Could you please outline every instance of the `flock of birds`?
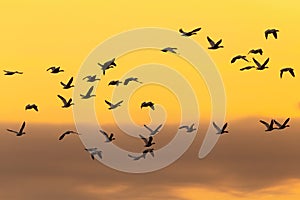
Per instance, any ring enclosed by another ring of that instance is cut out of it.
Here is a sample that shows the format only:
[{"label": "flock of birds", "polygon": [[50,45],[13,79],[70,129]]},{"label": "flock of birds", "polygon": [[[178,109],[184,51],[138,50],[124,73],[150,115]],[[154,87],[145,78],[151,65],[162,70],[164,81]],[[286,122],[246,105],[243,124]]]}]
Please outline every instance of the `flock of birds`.
[{"label": "flock of birds", "polygon": [[[146,125],[143,126],[149,131],[149,135],[146,137],[140,134],[138,135],[143,142],[145,148],[140,155],[133,155],[129,154],[128,157],[134,160],[145,159],[148,153],[154,157],[154,150],[153,145],[155,144],[154,139],[155,135],[160,132],[163,125],[162,123],[154,129],[153,129]],[[262,120],[259,121],[266,127],[266,131],[272,131],[276,129],[280,130],[289,127],[288,123],[291,118],[287,118],[282,124],[273,119],[269,123]],[[131,82],[142,84],[137,77],[128,77],[124,81],[116,80],[111,80],[108,84],[108,86],[118,86],[121,84],[127,85]],[[256,66],[247,66],[240,69],[242,71],[254,68],[257,70],[264,70],[268,68],[267,65],[270,59],[268,57],[262,64],[254,58],[252,59]],[[107,61],[103,64],[97,63],[101,69],[104,76],[107,70],[111,69],[117,66],[115,57],[112,59]],[[102,151],[94,146],[90,148],[84,148],[88,152],[93,160],[97,156],[102,160]],[[225,46],[221,46],[222,38],[216,42],[209,37],[206,37],[210,45],[207,49],[215,50],[221,48]],[[216,134],[221,134],[228,133],[227,129],[228,123],[226,123],[220,127],[214,121],[213,126],[216,130]],[[112,142],[116,139],[114,133],[109,134],[103,130],[98,130],[104,137],[106,143]],[[73,105],[72,98],[67,99],[60,95],[57,95],[62,103],[62,108],[67,108]],[[182,125],[178,128],[181,130],[185,130],[186,133],[192,133],[198,129],[193,124],[189,125]],[[85,94],[80,94],[81,99],[89,99],[97,96],[93,94],[94,88],[92,85]],[[26,122],[24,121],[21,126],[21,128],[17,131],[8,128],[7,131],[14,133],[18,136],[25,135],[25,130]],[[200,27],[188,32],[179,29],[181,36],[190,37],[197,34],[197,32],[201,30]],[[121,106],[124,100],[114,103],[105,100],[109,110],[115,109]],[[265,37],[267,40],[270,33],[277,40],[279,30],[275,29],[269,29],[265,31]],[[65,71],[58,66],[53,66],[45,70],[51,73],[56,74],[64,72]],[[71,77],[67,83],[61,82],[60,83],[63,89],[69,89],[76,86],[72,85],[74,77]],[[148,107],[155,111],[155,104],[150,101],[141,102],[140,109]],[[237,55],[231,59],[231,63],[235,63],[238,60],[243,60],[246,62],[250,62],[245,55]],[[289,72],[294,78],[295,76],[294,69],[289,67],[280,69],[280,77],[281,79],[284,72]],[[94,82],[101,80],[95,75],[88,75],[82,79],[87,82]],[[69,130],[60,135],[59,140],[63,140],[66,136],[71,134],[80,135],[78,132]],[[166,53],[166,52],[178,54],[176,47],[166,47],[160,50]],[[10,76],[17,74],[23,74],[23,72],[17,71],[12,71],[4,70],[4,75]],[[35,104],[29,104],[25,106],[25,110],[29,110],[33,109],[38,113],[38,106]],[[251,49],[247,54],[263,54],[263,49]],[[275,124],[278,127],[274,127]]]}]

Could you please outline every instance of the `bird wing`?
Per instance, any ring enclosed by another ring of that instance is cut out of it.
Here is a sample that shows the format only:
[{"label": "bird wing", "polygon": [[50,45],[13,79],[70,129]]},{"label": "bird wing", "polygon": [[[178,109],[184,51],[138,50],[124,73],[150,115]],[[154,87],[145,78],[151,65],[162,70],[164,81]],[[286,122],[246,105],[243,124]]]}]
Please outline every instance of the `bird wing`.
[{"label": "bird wing", "polygon": [[185,34],[186,32],[182,30],[184,29],[180,28],[179,31],[181,33]]},{"label": "bird wing", "polygon": [[60,82],[61,85],[65,87],[67,85],[62,82]]},{"label": "bird wing", "polygon": [[153,158],[154,156],[154,151],[152,151],[154,150],[150,151],[150,153],[152,156]]},{"label": "bird wing", "polygon": [[162,126],[162,124],[161,124],[155,129],[155,133],[156,131],[157,133]]},{"label": "bird wing", "polygon": [[94,86],[91,86],[88,91],[86,95],[86,96],[90,96],[93,90]]},{"label": "bird wing", "polygon": [[214,128],[215,126],[215,130],[216,128],[219,133],[221,130],[219,126],[218,127],[214,121],[213,124]]},{"label": "bird wing", "polygon": [[120,105],[123,101],[124,100],[120,101],[116,104],[114,105],[116,106]]},{"label": "bird wing", "polygon": [[225,123],[222,128],[222,132],[224,132],[227,127],[228,123]]},{"label": "bird wing", "polygon": [[263,50],[261,49],[256,50],[260,53],[261,56],[263,54]]},{"label": "bird wing", "polygon": [[24,121],[21,127],[19,132],[22,133],[24,129],[26,124],[25,121]]},{"label": "bird wing", "polygon": [[207,36],[207,39],[211,46],[214,46],[215,44],[215,43],[211,38]]},{"label": "bird wing", "polygon": [[52,70],[56,69],[55,68],[54,66],[49,68],[48,67],[47,71]]},{"label": "bird wing", "polygon": [[57,95],[61,100],[64,104],[67,104],[67,102],[65,98],[60,95]]},{"label": "bird wing", "polygon": [[201,30],[200,26],[199,28],[197,28],[191,31],[191,33],[193,33],[197,32]]},{"label": "bird wing", "polygon": [[259,69],[261,66],[261,64],[254,58],[252,58],[254,62],[257,66]]},{"label": "bird wing", "polygon": [[272,128],[273,128],[274,122],[274,120],[272,119],[269,127]]},{"label": "bird wing", "polygon": [[231,63],[234,63],[236,61],[237,57],[238,56],[236,56],[232,58]]},{"label": "bird wing", "polygon": [[143,126],[152,133],[154,131],[146,125]]},{"label": "bird wing", "polygon": [[87,76],[82,79],[83,80],[91,78],[91,76]]},{"label": "bird wing", "polygon": [[275,120],[274,119],[274,123],[279,127],[283,126],[278,122]]},{"label": "bird wing", "polygon": [[259,121],[266,126],[268,128],[271,126],[266,122],[262,120]]},{"label": "bird wing", "polygon": [[105,103],[109,105],[110,106],[112,106],[112,103],[108,102],[110,101],[105,100]]},{"label": "bird wing", "polygon": [[221,38],[215,45],[218,46],[221,44],[222,40]]},{"label": "bird wing", "polygon": [[269,60],[269,58],[267,58],[263,64],[262,67],[266,66],[268,64]]},{"label": "bird wing", "polygon": [[274,30],[273,35],[275,38],[276,40],[277,38],[277,31],[275,31]]},{"label": "bird wing", "polygon": [[154,105],[152,105],[149,107],[153,110],[155,110]]},{"label": "bird wing", "polygon": [[131,79],[129,78],[128,78],[124,81],[124,85],[128,85],[128,83],[129,83]]},{"label": "bird wing", "polygon": [[189,127],[185,125],[186,126],[180,126],[179,129],[183,129],[184,128],[188,129]]},{"label": "bird wing", "polygon": [[285,71],[281,70],[280,71],[280,78],[282,78],[283,72]]},{"label": "bird wing", "polygon": [[98,158],[102,159],[102,152],[101,151],[97,151],[96,154],[100,157]]},{"label": "bird wing", "polygon": [[10,129],[8,129],[6,130],[17,134],[18,134],[18,132]]},{"label": "bird wing", "polygon": [[67,104],[71,104],[72,100],[72,98],[70,98],[68,102],[67,103]]},{"label": "bird wing", "polygon": [[139,134],[140,137],[144,142],[146,145],[148,142],[148,141],[144,136],[140,135]]},{"label": "bird wing", "polygon": [[269,32],[267,29],[265,32],[265,37],[267,40]]},{"label": "bird wing", "polygon": [[65,137],[66,133],[63,133],[59,138],[59,140],[61,140]]},{"label": "bird wing", "polygon": [[286,126],[290,119],[291,118],[287,118],[283,124],[283,126]]},{"label": "bird wing", "polygon": [[99,130],[108,140],[109,138],[108,134],[104,131],[103,130]]},{"label": "bird wing", "polygon": [[293,69],[290,69],[289,72],[294,78],[295,76],[295,74]]},{"label": "bird wing", "polygon": [[73,81],[73,77],[71,77],[67,84],[68,85],[70,86],[71,85]]},{"label": "bird wing", "polygon": [[38,106],[34,104],[33,107],[35,111],[38,111]]}]

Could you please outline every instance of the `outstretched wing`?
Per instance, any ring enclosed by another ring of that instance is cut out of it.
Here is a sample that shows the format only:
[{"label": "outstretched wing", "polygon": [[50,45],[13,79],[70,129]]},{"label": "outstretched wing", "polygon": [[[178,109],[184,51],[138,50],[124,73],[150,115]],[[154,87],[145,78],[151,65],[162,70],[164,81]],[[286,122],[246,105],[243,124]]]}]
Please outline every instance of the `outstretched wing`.
[{"label": "outstretched wing", "polygon": [[89,96],[90,96],[93,90],[94,86],[91,86],[88,91],[86,95]]},{"label": "outstretched wing", "polygon": [[227,127],[228,123],[226,123],[223,125],[222,132],[224,132]]},{"label": "outstretched wing", "polygon": [[116,106],[120,105],[123,101],[124,100],[120,101],[116,104],[114,105]]},{"label": "outstretched wing", "polygon": [[155,130],[156,133],[162,126],[162,124],[160,124]]},{"label": "outstretched wing", "polygon": [[191,31],[191,33],[193,33],[197,32],[201,30],[200,26],[199,28],[197,28]]},{"label": "outstretched wing", "polygon": [[259,121],[266,126],[268,129],[270,125],[266,122],[262,120]]},{"label": "outstretched wing", "polygon": [[24,121],[21,127],[19,132],[22,133],[24,129],[26,124],[25,121]]},{"label": "outstretched wing", "polygon": [[15,133],[19,133],[18,132],[10,129],[7,129],[7,131]]},{"label": "outstretched wing", "polygon": [[47,71],[52,70],[56,69],[55,68],[54,66],[49,68],[48,67]]},{"label": "outstretched wing", "polygon": [[131,80],[131,78],[127,78],[124,82],[124,85],[128,85],[128,84]]},{"label": "outstretched wing", "polygon": [[[286,126],[290,119],[291,118],[287,118],[283,124],[283,126]],[[274,121],[275,121],[275,120],[274,119]]]},{"label": "outstretched wing", "polygon": [[91,78],[91,76],[87,76],[82,79],[83,80]]},{"label": "outstretched wing", "polygon": [[219,46],[221,44],[222,40],[221,38],[216,44],[216,46]]},{"label": "outstretched wing", "polygon": [[263,64],[262,66],[266,66],[268,64],[269,60],[269,58],[267,58]]},{"label": "outstretched wing", "polygon": [[60,95],[57,95],[61,100],[64,104],[67,104],[67,102],[65,98]]},{"label": "outstretched wing", "polygon": [[67,84],[67,85],[71,85],[73,81],[73,77],[71,77]]},{"label": "outstretched wing", "polygon": [[66,133],[63,133],[59,138],[59,140],[61,140],[65,137]]},{"label": "outstretched wing", "polygon": [[146,125],[143,126],[152,133],[154,131]]},{"label": "outstretched wing", "polygon": [[181,27],[179,30],[180,33],[185,34],[186,32],[185,33]]},{"label": "outstretched wing", "polygon": [[219,126],[218,127],[214,121],[213,124],[214,128],[215,126],[215,130],[216,128],[219,133],[221,130]]},{"label": "outstretched wing", "polygon": [[207,35],[207,39],[211,46],[215,46],[215,42],[209,37]]},{"label": "outstretched wing", "polygon": [[103,130],[99,130],[108,140],[109,138],[108,134],[104,131]]},{"label": "outstretched wing", "polygon": [[139,135],[140,137],[144,142],[146,145],[148,142],[147,140],[144,136],[140,135]]},{"label": "outstretched wing", "polygon": [[261,64],[254,58],[252,58],[257,67],[260,68],[261,66]]},{"label": "outstretched wing", "polygon": [[105,103],[109,105],[110,106],[112,106],[112,103],[108,102],[110,101],[105,100]]},{"label": "outstretched wing", "polygon": [[277,31],[275,31],[274,30],[273,35],[275,38],[276,40],[277,38]]},{"label": "outstretched wing", "polygon": [[186,126],[180,126],[179,129],[184,129],[184,128],[188,129],[189,127],[185,125]]},{"label": "outstretched wing", "polygon": [[288,71],[290,72],[289,73],[294,77],[295,77],[295,74],[293,69],[292,69]]}]

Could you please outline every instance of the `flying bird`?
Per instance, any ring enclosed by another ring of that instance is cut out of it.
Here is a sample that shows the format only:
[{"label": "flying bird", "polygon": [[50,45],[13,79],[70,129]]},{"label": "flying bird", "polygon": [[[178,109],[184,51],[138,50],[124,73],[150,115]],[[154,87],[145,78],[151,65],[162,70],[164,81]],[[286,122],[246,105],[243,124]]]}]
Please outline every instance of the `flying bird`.
[{"label": "flying bird", "polygon": [[257,67],[256,70],[263,70],[269,67],[265,66],[268,64],[269,60],[269,59],[268,57],[262,65],[254,58],[253,59],[253,60]]},{"label": "flying bird", "polygon": [[28,104],[25,106],[25,110],[31,109],[35,109],[33,110],[38,111],[38,106],[35,104]]},{"label": "flying bird", "polygon": [[115,140],[114,134],[112,132],[109,136],[105,131],[102,130],[98,130],[105,136],[106,140],[105,142],[113,142],[111,141]]},{"label": "flying bird", "polygon": [[87,82],[94,82],[100,80],[100,79],[95,77],[98,75],[94,75],[92,76],[91,75],[84,77],[83,80],[87,79]]},{"label": "flying bird", "polygon": [[139,135],[142,140],[144,141],[145,145],[145,147],[150,147],[154,144],[156,144],[151,141],[153,141],[153,137],[151,135],[147,140],[144,136],[140,135]]},{"label": "flying bird", "polygon": [[21,136],[25,134],[27,134],[22,130],[24,130],[26,123],[25,122],[25,120],[21,126],[20,130],[19,131],[15,131],[10,129],[7,129],[7,131],[12,132],[16,134],[16,136]]},{"label": "flying bird", "polygon": [[115,58],[112,59],[108,61],[103,64],[99,63],[98,64],[101,68],[103,72],[103,75],[105,75],[105,72],[107,69],[114,68],[112,67],[117,66],[115,62]]},{"label": "flying bird", "polygon": [[226,130],[228,123],[225,123],[222,128],[222,130],[214,121],[213,124],[214,127],[217,131],[216,135],[217,134],[229,133],[228,132],[227,130],[226,132]]},{"label": "flying bird", "polygon": [[185,36],[188,37],[194,35],[196,35],[199,30],[200,32],[201,28],[197,28],[189,32],[182,31],[184,30],[181,28],[180,27],[179,31],[181,34],[181,36]]},{"label": "flying bird", "polygon": [[211,46],[207,48],[209,49],[213,49],[224,48],[224,46],[220,46],[220,45],[222,41],[222,39],[221,39],[216,43],[210,38],[207,36],[207,39]]},{"label": "flying bird", "polygon": [[249,70],[253,68],[255,68],[255,66],[247,66],[242,68],[241,67],[240,71]]},{"label": "flying bird", "polygon": [[72,86],[73,78],[74,77],[71,77],[68,82],[67,84],[66,84],[62,82],[59,83],[63,86],[63,89],[68,89],[75,86],[73,84]]},{"label": "flying bird", "polygon": [[279,32],[279,30],[275,29],[267,29],[265,32],[265,38],[267,39],[269,34],[273,34],[274,38],[277,39],[277,32]]},{"label": "flying bird", "polygon": [[143,126],[150,132],[150,136],[154,136],[155,134],[159,132],[159,130],[162,126],[162,124],[160,124],[157,128],[153,130],[154,129],[152,129],[146,125]]},{"label": "flying bird", "polygon": [[168,52],[172,53],[177,54],[176,50],[178,49],[176,48],[171,47],[167,47],[160,50],[163,52]]},{"label": "flying bird", "polygon": [[280,70],[280,77],[281,79],[284,72],[289,72],[294,78],[295,76],[294,69],[289,67],[288,68],[284,68]]},{"label": "flying bird", "polygon": [[49,68],[48,67],[47,71],[51,70],[51,73],[55,73],[64,72],[64,70],[61,70],[59,66],[57,67],[53,66]]},{"label": "flying bird", "polygon": [[189,126],[185,125],[184,126],[180,126],[179,129],[186,129],[187,134],[188,133],[192,132],[196,130],[196,128],[194,128],[194,122],[193,124]]},{"label": "flying bird", "polygon": [[275,129],[278,129],[273,127],[274,123],[274,122],[273,118],[270,123],[270,124],[262,120],[260,120],[261,123],[265,125],[267,129],[264,131],[271,131]]},{"label": "flying bird", "polygon": [[71,134],[75,134],[79,135],[80,134],[74,131],[69,130],[69,131],[64,132],[59,138],[59,140],[61,140],[67,135]]},{"label": "flying bird", "polygon": [[120,82],[121,84],[122,82],[118,80],[113,80],[111,81],[110,81],[108,85],[114,85],[119,86]]},{"label": "flying bird", "polygon": [[111,107],[108,108],[109,110],[114,109],[120,106],[122,105],[120,104],[124,101],[123,100],[118,102],[119,103],[113,104],[110,102],[106,100],[105,99],[105,103],[109,105]]},{"label": "flying bird", "polygon": [[67,108],[71,106],[72,105],[74,105],[74,103],[72,103],[72,98],[70,98],[67,102],[65,98],[60,95],[57,95],[61,100],[62,101],[64,105],[63,104],[62,108]]},{"label": "flying bird", "polygon": [[19,74],[23,74],[23,72],[15,71],[2,70],[6,73],[3,75],[10,75]]},{"label": "flying bird", "polygon": [[155,110],[154,105],[154,103],[150,101],[151,102],[143,102],[141,105],[141,109],[144,107],[149,107],[153,110]]},{"label": "flying bird", "polygon": [[234,57],[233,57],[231,61],[231,63],[234,63],[236,60],[241,59],[245,60],[246,62],[250,62],[245,58],[247,57],[242,55],[238,55]]},{"label": "flying bird", "polygon": [[137,80],[139,79],[135,77],[131,77],[126,79],[125,78],[124,85],[128,85],[129,82],[133,81],[138,83],[142,83],[141,84],[143,83]]},{"label": "flying bird", "polygon": [[251,49],[248,53],[248,54],[252,53],[253,54],[258,54],[258,52],[261,56],[263,54],[263,50],[260,48],[258,49]]},{"label": "flying bird", "polygon": [[274,119],[274,123],[279,127],[276,129],[283,129],[291,126],[288,125],[288,123],[290,119],[291,118],[287,118],[284,122],[285,123],[281,124],[275,120]]},{"label": "flying bird", "polygon": [[101,160],[102,158],[102,151],[101,150],[97,150],[97,148],[88,148],[90,149],[85,148],[85,150],[89,152],[91,156],[91,157],[94,161],[96,154]]},{"label": "flying bird", "polygon": [[88,99],[92,97],[93,97],[97,96],[93,94],[94,95],[90,94],[93,92],[94,86],[91,86],[85,95],[81,94],[80,95],[82,99]]}]

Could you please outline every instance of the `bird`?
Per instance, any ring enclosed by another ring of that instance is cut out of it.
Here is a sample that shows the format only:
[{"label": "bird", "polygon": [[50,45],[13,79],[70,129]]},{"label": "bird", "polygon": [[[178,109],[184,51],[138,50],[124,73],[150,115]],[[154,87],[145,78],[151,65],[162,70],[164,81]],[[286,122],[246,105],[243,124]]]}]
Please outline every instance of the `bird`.
[{"label": "bird", "polygon": [[265,125],[267,129],[264,131],[271,131],[275,129],[277,129],[273,127],[274,123],[274,122],[273,118],[270,123],[270,124],[262,120],[260,120],[261,123]]},{"label": "bird", "polygon": [[6,73],[3,75],[10,75],[19,74],[23,74],[23,72],[15,71],[2,70]]},{"label": "bird", "polygon": [[238,55],[234,57],[233,57],[231,61],[231,63],[234,63],[236,60],[241,59],[246,60],[244,61],[250,62],[245,58],[247,57],[242,55]]},{"label": "bird", "polygon": [[97,148],[85,148],[85,150],[89,152],[91,156],[91,157],[94,161],[95,157],[95,155],[98,155],[99,158],[102,159],[102,151],[101,150],[97,150]]},{"label": "bird", "polygon": [[180,126],[179,129],[184,129],[185,128],[187,133],[188,133],[192,132],[196,130],[196,128],[194,128],[194,122],[193,124],[189,126],[185,125],[184,126]]},{"label": "bird", "polygon": [[216,44],[210,37],[207,36],[207,39],[211,46],[207,48],[209,49],[213,49],[224,48],[224,46],[218,46],[221,44],[222,40],[221,38]]},{"label": "bird", "polygon": [[217,133],[215,134],[219,134],[228,133],[228,131],[226,131],[226,130],[228,123],[225,123],[222,128],[222,130],[214,121],[213,123],[213,127],[214,126],[216,130],[217,128]]},{"label": "bird", "polygon": [[67,108],[71,106],[72,105],[74,105],[74,103],[72,103],[72,98],[70,98],[67,102],[65,98],[60,95],[57,95],[61,100],[62,101],[64,105],[63,104],[62,108]]},{"label": "bird", "polygon": [[154,105],[154,103],[150,101],[151,102],[143,102],[141,105],[141,109],[144,107],[149,107],[153,110],[155,110]]},{"label": "bird", "polygon": [[256,70],[263,70],[269,67],[265,65],[269,64],[268,63],[269,61],[269,59],[268,57],[262,65],[254,58],[252,58],[257,67]]},{"label": "bird", "polygon": [[240,71],[249,70],[253,68],[255,68],[255,66],[247,66],[242,68],[241,67]]},{"label": "bird", "polygon": [[135,77],[131,77],[126,79],[125,78],[124,85],[129,85],[127,84],[131,81],[134,81],[138,83],[142,83],[141,84],[143,83],[137,80],[139,79]]},{"label": "bird", "polygon": [[162,126],[162,124],[160,124],[157,128],[153,130],[154,129],[152,129],[146,125],[143,126],[150,132],[150,136],[152,136],[159,132],[159,130]]},{"label": "bird", "polygon": [[110,81],[108,85],[116,85],[117,86],[121,83],[123,83],[121,81],[117,80],[113,80],[111,81]]},{"label": "bird", "polygon": [[7,129],[7,131],[12,132],[16,134],[16,136],[21,136],[25,134],[27,134],[23,131],[24,129],[26,124],[25,121],[24,121],[21,126],[21,127],[19,131],[15,131],[10,129]]},{"label": "bird", "polygon": [[177,48],[171,47],[167,47],[160,50],[163,52],[171,52],[172,53],[177,54],[176,49],[177,51]]},{"label": "bird", "polygon": [[248,54],[252,53],[253,54],[258,54],[258,52],[261,56],[263,54],[263,50],[260,48],[258,49],[251,49],[248,53]]},{"label": "bird", "polygon": [[84,76],[83,80],[87,79],[87,82],[94,82],[100,80],[100,79],[95,77],[98,75],[92,75],[94,76],[89,75],[85,77]]},{"label": "bird", "polygon": [[64,70],[61,70],[59,66],[57,67],[53,66],[49,68],[48,67],[47,71],[51,70],[51,73],[55,73],[64,72]]},{"label": "bird", "polygon": [[199,28],[201,27],[197,28],[189,32],[182,31],[184,30],[181,28],[180,27],[179,31],[181,34],[181,36],[190,37],[188,36],[196,35],[199,30],[200,32],[201,28]]},{"label": "bird", "polygon": [[61,140],[67,135],[71,134],[75,134],[79,135],[80,134],[76,132],[71,130],[69,130],[65,132],[59,137],[59,140]]},{"label": "bird", "polygon": [[285,123],[281,124],[275,120],[274,119],[274,123],[279,127],[276,129],[283,129],[291,126],[288,125],[288,123],[290,119],[291,118],[287,118],[284,122]]},{"label": "bird", "polygon": [[153,137],[151,135],[148,139],[148,141],[144,136],[140,135],[139,135],[142,140],[144,141],[145,145],[145,147],[150,147],[154,144],[156,144],[151,141],[153,141]]},{"label": "bird", "polygon": [[73,81],[73,77],[71,77],[68,82],[67,84],[66,84],[62,82],[59,83],[63,86],[63,89],[68,89],[72,87],[74,87],[74,85],[71,85]]},{"label": "bird", "polygon": [[121,106],[121,104],[123,101],[124,100],[117,102],[119,103],[113,104],[110,102],[106,100],[105,99],[105,103],[109,105],[111,107],[108,108],[109,110],[117,108],[119,106]]},{"label": "bird", "polygon": [[93,97],[97,96],[93,94],[92,96],[91,94],[94,88],[94,86],[91,86],[85,95],[81,94],[80,95],[82,99],[88,99],[92,97]]},{"label": "bird", "polygon": [[295,76],[294,69],[289,67],[285,68],[284,68],[280,70],[280,77],[281,79],[284,72],[289,72],[294,78]]},{"label": "bird", "polygon": [[105,136],[106,140],[105,142],[113,142],[111,141],[115,140],[114,134],[112,132],[109,136],[105,131],[102,130],[98,130]]},{"label": "bird", "polygon": [[267,29],[265,32],[265,38],[267,39],[269,34],[273,34],[274,38],[277,39],[277,32],[279,32],[279,30],[275,29]]},{"label": "bird", "polygon": [[38,112],[38,106],[35,104],[28,104],[25,106],[25,110],[32,109],[33,109]]},{"label": "bird", "polygon": [[113,66],[117,66],[115,62],[115,58],[112,59],[108,61],[103,64],[99,63],[98,64],[101,68],[103,72],[103,75],[105,75],[105,71],[108,69],[113,68]]}]

